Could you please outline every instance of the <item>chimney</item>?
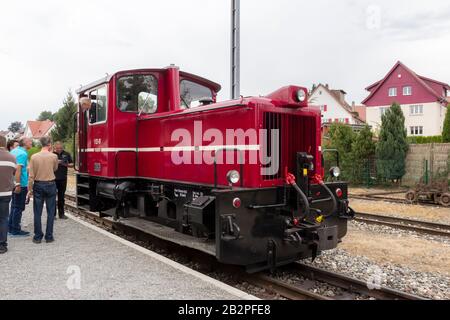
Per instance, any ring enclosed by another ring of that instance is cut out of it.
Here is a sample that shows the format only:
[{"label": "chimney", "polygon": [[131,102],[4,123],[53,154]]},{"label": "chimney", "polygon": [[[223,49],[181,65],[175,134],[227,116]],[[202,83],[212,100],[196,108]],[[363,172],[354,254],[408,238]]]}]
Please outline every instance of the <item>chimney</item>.
[{"label": "chimney", "polygon": [[356,105],[355,101],[352,101],[352,111],[355,112],[356,112]]},{"label": "chimney", "polygon": [[329,88],[329,84],[326,84],[325,86],[328,90]]},{"label": "chimney", "polygon": [[331,90],[331,91],[338,100],[343,104],[345,103],[345,99],[346,93],[344,90]]}]

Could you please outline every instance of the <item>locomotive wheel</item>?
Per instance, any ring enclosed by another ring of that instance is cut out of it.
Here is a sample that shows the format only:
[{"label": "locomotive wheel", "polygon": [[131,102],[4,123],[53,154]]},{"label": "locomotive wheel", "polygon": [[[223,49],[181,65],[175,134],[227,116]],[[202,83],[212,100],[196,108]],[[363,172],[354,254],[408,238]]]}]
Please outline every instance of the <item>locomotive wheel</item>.
[{"label": "locomotive wheel", "polygon": [[441,196],[440,201],[440,203],[441,205],[446,207],[450,207],[450,193],[445,193]]},{"label": "locomotive wheel", "polygon": [[416,202],[418,198],[417,192],[413,191],[409,191],[406,195],[406,199],[409,201],[414,202]]}]

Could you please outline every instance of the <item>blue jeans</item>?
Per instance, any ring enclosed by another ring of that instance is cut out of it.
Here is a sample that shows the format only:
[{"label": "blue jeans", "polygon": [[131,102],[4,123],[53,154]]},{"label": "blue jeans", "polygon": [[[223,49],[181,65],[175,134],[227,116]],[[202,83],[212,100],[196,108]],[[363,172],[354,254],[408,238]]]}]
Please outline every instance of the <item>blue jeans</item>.
[{"label": "blue jeans", "polygon": [[56,209],[56,197],[57,193],[56,186],[55,182],[35,182],[33,188],[33,192],[34,224],[34,234],[35,232],[34,240],[41,240],[44,236],[42,229],[42,222],[41,220],[44,202],[46,204],[47,212],[47,224],[45,238],[47,240],[53,240],[53,231],[54,221]]},{"label": "blue jeans", "polygon": [[8,223],[9,209],[9,204],[11,200],[11,197],[0,197],[0,246],[6,247],[7,245]]},{"label": "blue jeans", "polygon": [[11,208],[9,219],[9,232],[12,234],[18,234],[21,230],[21,226],[22,214],[25,209],[26,198],[28,191],[28,187],[22,187],[20,194],[13,193],[12,199]]}]

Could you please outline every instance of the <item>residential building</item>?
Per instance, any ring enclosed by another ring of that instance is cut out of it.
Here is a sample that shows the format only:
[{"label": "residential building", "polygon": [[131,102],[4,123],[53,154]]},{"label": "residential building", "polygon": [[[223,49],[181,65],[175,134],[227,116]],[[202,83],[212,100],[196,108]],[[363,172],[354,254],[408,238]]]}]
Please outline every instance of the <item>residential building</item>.
[{"label": "residential building", "polygon": [[395,102],[400,104],[405,117],[405,125],[409,136],[434,136],[442,134],[444,120],[446,113],[446,107],[449,99],[448,95],[450,90],[450,86],[446,83],[431,79],[417,74],[399,61],[395,65],[382,80],[378,81],[365,89],[371,93],[362,103],[367,106],[366,113],[366,122],[375,129],[381,127],[381,117],[390,107]]},{"label": "residential building", "polygon": [[352,110],[358,114],[359,119],[360,119],[365,122],[368,122],[366,121],[367,117],[366,110],[366,106],[364,105],[356,105],[354,101],[352,104]]},{"label": "residential building", "polygon": [[24,136],[33,139],[34,141],[38,141],[41,137],[49,136],[54,129],[55,129],[56,125],[55,123],[49,120],[45,120],[47,121],[28,121],[25,129]]},{"label": "residential building", "polygon": [[333,123],[340,123],[349,125],[357,129],[359,129],[366,124],[359,116],[357,111],[355,110],[354,106],[350,106],[346,101],[346,92],[343,90],[336,90],[330,89],[328,85],[319,84],[318,86],[315,86],[310,94],[309,102],[311,105],[320,106],[322,113],[322,123],[324,127],[327,127]]},{"label": "residential building", "polygon": [[0,131],[0,135],[6,138],[7,142],[8,141],[15,139],[16,135],[16,134],[11,131]]}]

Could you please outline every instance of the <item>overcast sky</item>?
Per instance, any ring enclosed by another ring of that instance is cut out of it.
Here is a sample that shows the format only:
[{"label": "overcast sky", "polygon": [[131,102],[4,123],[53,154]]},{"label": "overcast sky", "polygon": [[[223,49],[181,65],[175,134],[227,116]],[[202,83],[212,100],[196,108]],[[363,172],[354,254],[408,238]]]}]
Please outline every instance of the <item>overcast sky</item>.
[{"label": "overcast sky", "polygon": [[[174,62],[183,70],[201,75],[223,84],[221,99],[229,99],[230,0],[144,0],[110,1],[89,0],[65,1],[42,0],[38,1],[3,1],[0,5],[0,129],[4,129],[14,120],[25,122],[36,118],[42,110],[57,111],[68,91],[120,70],[133,68],[164,67]],[[311,87],[313,83],[328,83],[333,88],[345,89],[348,93],[348,101],[361,102],[366,95],[364,88],[383,77],[398,59],[418,73],[445,82],[450,82],[450,3],[446,0],[338,0],[317,0],[313,1],[293,0],[241,0],[242,46],[242,95],[265,95],[289,83]]]}]

